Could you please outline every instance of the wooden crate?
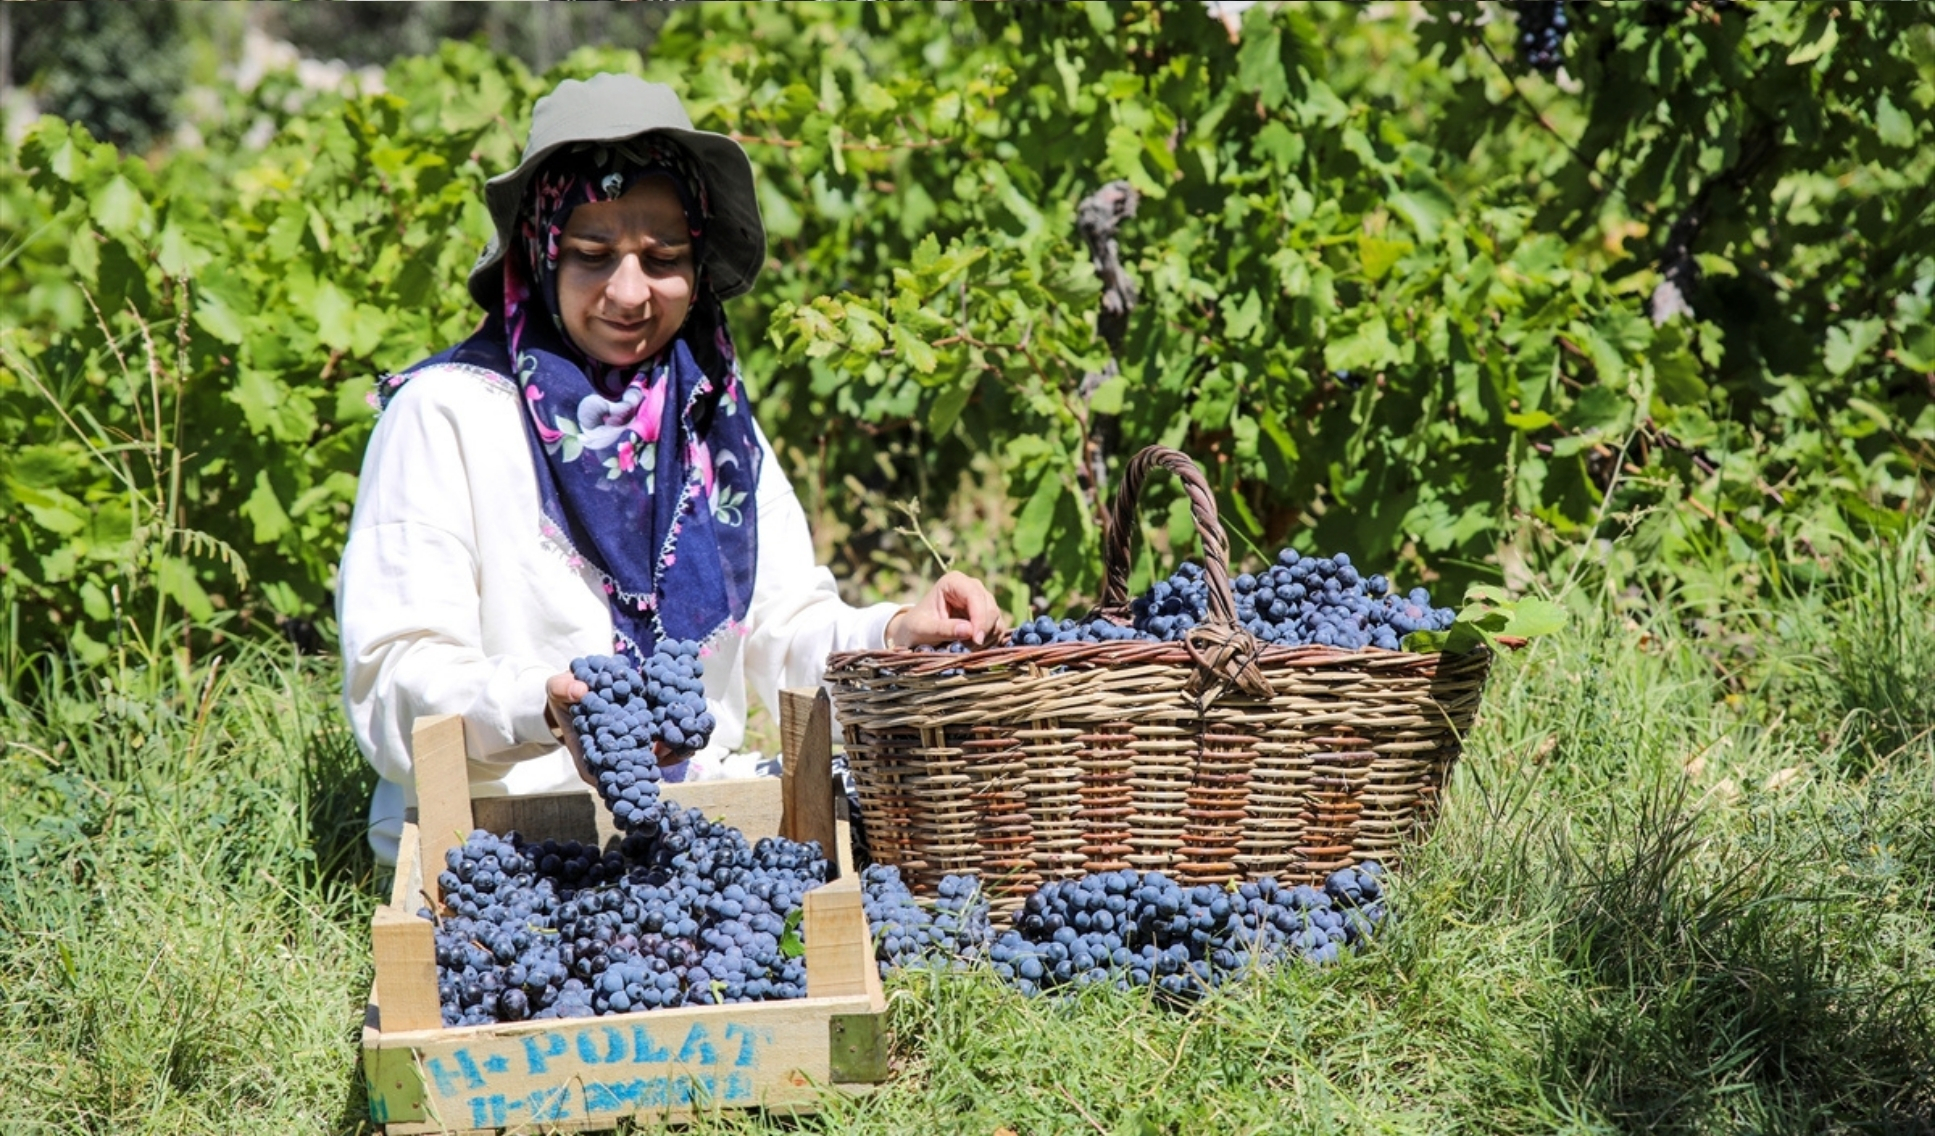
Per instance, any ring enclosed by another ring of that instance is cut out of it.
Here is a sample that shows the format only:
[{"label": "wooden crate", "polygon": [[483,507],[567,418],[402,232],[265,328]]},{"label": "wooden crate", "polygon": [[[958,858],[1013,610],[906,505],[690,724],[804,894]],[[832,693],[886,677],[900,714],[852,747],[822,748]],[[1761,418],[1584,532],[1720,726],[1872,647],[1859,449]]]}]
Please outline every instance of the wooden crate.
[{"label": "wooden crate", "polygon": [[[433,929],[414,913],[431,902],[445,853],[475,827],[610,846],[619,836],[604,805],[590,791],[517,798],[470,798],[461,720],[447,715],[419,723],[413,741],[421,807],[405,825],[391,897],[371,919],[376,974],[363,1032],[363,1062],[372,1118],[391,1136],[436,1132],[561,1131],[608,1128],[627,1117],[674,1121],[730,1108],[808,1111],[828,1091],[863,1092],[887,1076],[884,1000],[856,874],[843,854],[840,877],[806,894],[804,920],[808,998],[787,1001],[656,1010],[598,1017],[453,1028],[441,1026]],[[665,786],[666,797],[737,826],[752,840],[775,834],[845,847],[827,764],[830,746],[824,693],[788,691],[782,725],[787,749],[786,777]]]}]

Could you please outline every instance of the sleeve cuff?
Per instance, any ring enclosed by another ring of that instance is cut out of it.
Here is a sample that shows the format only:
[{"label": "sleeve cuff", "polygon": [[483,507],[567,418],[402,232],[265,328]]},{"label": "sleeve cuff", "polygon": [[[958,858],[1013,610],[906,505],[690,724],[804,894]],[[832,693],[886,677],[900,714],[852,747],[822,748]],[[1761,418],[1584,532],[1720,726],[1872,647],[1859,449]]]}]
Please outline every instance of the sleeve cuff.
[{"label": "sleeve cuff", "polygon": [[886,648],[885,638],[888,624],[902,610],[903,605],[887,602],[872,605],[861,610],[862,618],[861,622],[862,636],[859,649],[880,650]]},{"label": "sleeve cuff", "polygon": [[558,744],[545,717],[548,701],[546,682],[554,672],[543,666],[532,666],[521,669],[517,683],[517,688],[508,705],[514,736],[519,743],[552,747]]}]

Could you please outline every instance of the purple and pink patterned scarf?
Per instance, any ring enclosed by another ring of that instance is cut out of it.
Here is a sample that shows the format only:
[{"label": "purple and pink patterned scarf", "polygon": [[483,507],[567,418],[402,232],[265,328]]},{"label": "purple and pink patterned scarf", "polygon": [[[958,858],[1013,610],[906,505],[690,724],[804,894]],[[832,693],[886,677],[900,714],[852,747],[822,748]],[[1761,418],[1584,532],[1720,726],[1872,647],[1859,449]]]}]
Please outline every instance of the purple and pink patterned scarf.
[{"label": "purple and pink patterned scarf", "polygon": [[[660,639],[704,640],[743,621],[751,601],[757,556],[756,491],[763,459],[723,313],[702,272],[704,228],[709,212],[705,186],[684,149],[656,135],[612,143],[582,143],[551,156],[530,183],[517,237],[505,255],[505,303],[472,338],[378,384],[384,404],[410,375],[439,362],[481,366],[511,379],[523,396],[527,437],[539,487],[544,535],[598,573],[611,603],[617,650],[642,663]],[[678,335],[660,354],[631,368],[616,368],[588,358],[571,343],[557,312],[557,240],[578,204],[615,200],[640,179],[657,176],[671,180],[685,208],[700,269],[693,305]]]}]

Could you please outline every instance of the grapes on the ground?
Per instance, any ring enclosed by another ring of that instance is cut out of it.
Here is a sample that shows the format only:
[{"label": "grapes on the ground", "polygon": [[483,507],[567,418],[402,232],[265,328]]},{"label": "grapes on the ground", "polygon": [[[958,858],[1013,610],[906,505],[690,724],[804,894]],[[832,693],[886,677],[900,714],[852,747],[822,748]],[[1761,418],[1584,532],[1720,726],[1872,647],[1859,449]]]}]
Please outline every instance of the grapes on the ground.
[{"label": "grapes on the ground", "polygon": [[1152,988],[1170,1000],[1187,1002],[1216,987],[1265,967],[1300,960],[1321,966],[1339,960],[1345,950],[1362,948],[1386,917],[1381,866],[1369,861],[1330,874],[1323,888],[1285,886],[1269,879],[1228,886],[1184,885],[1159,872],[1115,871],[1047,883],[1027,898],[1006,930],[994,932],[977,881],[971,876],[944,876],[931,903],[915,899],[894,867],[871,866],[862,874],[863,892],[882,973],[911,966],[960,966],[983,961],[1003,980],[1029,995],[1104,983],[1122,990]]},{"label": "grapes on the ground", "polygon": [[937,887],[938,898],[925,905],[913,895],[894,866],[872,864],[861,873],[863,904],[874,939],[878,964],[883,977],[893,969],[927,962],[964,961],[974,958],[991,940],[990,907],[973,875],[947,875]]}]

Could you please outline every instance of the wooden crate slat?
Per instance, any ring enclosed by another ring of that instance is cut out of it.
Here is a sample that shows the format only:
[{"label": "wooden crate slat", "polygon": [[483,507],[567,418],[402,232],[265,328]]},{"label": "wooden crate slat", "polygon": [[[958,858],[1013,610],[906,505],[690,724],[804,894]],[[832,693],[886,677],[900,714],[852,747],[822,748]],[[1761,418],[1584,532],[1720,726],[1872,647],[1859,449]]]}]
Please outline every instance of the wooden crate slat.
[{"label": "wooden crate slat", "polygon": [[863,996],[660,1010],[592,1018],[382,1034],[365,1059],[374,1112],[392,1133],[583,1123],[611,1125],[621,1116],[682,1117],[720,1107],[768,1107],[812,1104],[824,1083],[831,1058],[829,1021],[834,1015],[876,1013],[882,1008]]},{"label": "wooden crate slat", "polygon": [[661,797],[676,807],[699,809],[707,818],[724,821],[744,833],[749,841],[756,843],[760,838],[780,834],[784,805],[781,783],[776,777],[753,778],[680,783],[661,785]]},{"label": "wooden crate slat", "polygon": [[838,877],[854,876],[857,871],[854,862],[852,850],[852,833],[851,822],[843,815],[839,815],[835,823],[835,847],[838,854],[832,859],[839,869]]},{"label": "wooden crate slat", "polygon": [[[412,821],[406,820],[400,836],[398,859],[393,876],[389,901],[390,906],[412,912],[432,902],[426,897],[433,889],[425,887],[420,855],[420,836],[418,826]],[[436,874],[433,870],[431,877],[433,883]]]},{"label": "wooden crate slat", "polygon": [[797,842],[817,841],[836,871],[839,865],[831,763],[831,702],[825,691],[818,687],[805,690],[789,689],[781,692],[781,729],[784,749],[783,792],[785,803],[785,825],[780,834]]},{"label": "wooden crate slat", "polygon": [[[623,837],[606,805],[589,788],[534,795],[474,798],[471,802],[475,827],[499,834],[516,831],[529,840],[575,840],[613,851]],[[709,819],[721,819],[744,832],[750,841],[779,833],[783,808],[780,781],[761,777],[661,785],[661,795],[672,807],[700,809]]]},{"label": "wooden crate slat", "polygon": [[445,854],[450,848],[461,846],[474,826],[462,718],[456,715],[437,715],[416,720],[412,736],[412,758],[418,801],[417,808],[425,876],[431,878],[445,869]]},{"label": "wooden crate slat", "polygon": [[614,826],[608,810],[588,791],[571,790],[531,796],[482,797],[471,800],[475,827],[501,835],[515,831],[527,839],[575,839],[583,843],[595,843],[602,849],[614,848],[622,835]]},{"label": "wooden crate slat", "polygon": [[808,992],[811,997],[880,997],[881,986],[870,929],[865,914],[858,875],[852,875],[816,888],[804,896],[803,932],[805,937]]},{"label": "wooden crate slat", "polygon": [[373,916],[372,936],[377,992],[382,1004],[381,1026],[386,1030],[416,1030],[437,1028],[442,1025],[433,927],[427,920],[386,905],[378,908]]}]

